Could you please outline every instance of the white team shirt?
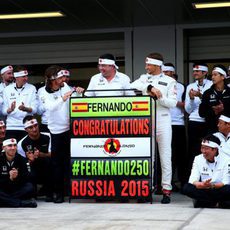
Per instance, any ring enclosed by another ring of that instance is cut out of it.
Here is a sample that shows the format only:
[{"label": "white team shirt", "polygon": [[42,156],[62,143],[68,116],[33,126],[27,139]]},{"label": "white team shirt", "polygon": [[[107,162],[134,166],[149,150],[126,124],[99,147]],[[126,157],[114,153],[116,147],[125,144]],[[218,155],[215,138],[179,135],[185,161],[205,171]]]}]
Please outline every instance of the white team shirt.
[{"label": "white team shirt", "polygon": [[69,130],[70,129],[69,116],[69,99],[64,102],[62,98],[64,94],[72,90],[71,89],[65,82],[63,87],[62,87],[57,91],[50,93],[45,90],[44,95],[44,99],[42,102],[44,107],[47,112],[48,124],[48,128],[52,134],[58,134],[63,133]]},{"label": "white team shirt", "polygon": [[205,122],[205,118],[200,117],[199,114],[199,105],[201,104],[201,100],[199,97],[195,97],[194,100],[191,100],[189,96],[189,93],[191,89],[198,91],[199,89],[202,94],[208,89],[212,86],[213,82],[207,79],[204,79],[203,84],[202,86],[199,86],[198,81],[195,82],[188,85],[186,90],[185,105],[185,109],[188,114],[190,114],[189,117],[189,119],[190,121]]},{"label": "white team shirt", "polygon": [[[93,76],[92,77],[88,86],[87,90],[101,90],[124,89],[130,89],[130,78],[126,75],[120,72],[116,71],[116,73],[114,77],[111,81],[107,81],[107,79],[100,73]],[[85,94],[87,97],[102,96],[115,96],[134,95],[136,94],[132,91],[104,91],[87,92],[86,90]]]},{"label": "white team shirt", "polygon": [[215,157],[214,163],[210,163],[204,158],[203,154],[199,154],[201,155],[196,156],[194,160],[192,169],[191,174],[189,179],[189,183],[193,184],[195,182],[200,181],[204,181],[211,178],[211,183],[216,183],[221,182],[225,185],[230,183],[230,161],[223,155],[219,154],[219,155]]},{"label": "white team shirt", "polygon": [[[180,109],[182,108],[175,106],[177,107],[171,108],[170,109],[172,125],[184,125],[184,113],[183,109]],[[177,102],[182,102],[182,96],[184,92],[185,88],[184,85],[178,82],[176,83],[177,93]]]},{"label": "white team shirt", "polygon": [[8,87],[7,86],[5,83],[1,82],[0,85],[0,114],[2,114],[3,99],[3,92],[4,88]]},{"label": "white team shirt", "polygon": [[41,123],[47,125],[48,123],[48,119],[46,110],[45,110],[43,102],[44,102],[45,98],[45,86],[44,86],[38,89],[38,108],[37,112],[40,116],[41,114]]},{"label": "white team shirt", "polygon": [[[27,138],[28,135],[27,135],[19,141],[17,145],[17,153],[26,158],[26,154],[22,147],[22,142],[23,142],[25,138]],[[48,148],[48,152],[51,152],[51,138],[50,133],[45,132],[41,132],[41,134],[49,136],[50,139]]]},{"label": "white team shirt", "polygon": [[153,75],[145,74],[141,75],[140,78],[131,83],[131,87],[137,89],[141,91],[143,95],[148,95],[147,90],[148,85],[151,85],[161,91],[162,95],[162,97],[156,101],[157,103],[157,114],[161,114],[162,116],[166,115],[170,116],[170,112],[169,108],[171,108],[175,107],[177,103],[176,92],[176,81],[172,78],[171,78],[167,76],[162,73],[158,75]]},{"label": "white team shirt", "polygon": [[230,160],[230,132],[226,138],[221,132],[217,132],[212,135],[214,135],[219,138],[219,139],[221,143],[219,149],[219,153],[225,155],[226,158],[227,156]]},{"label": "white team shirt", "polygon": [[[6,125],[6,129],[9,130],[24,130],[24,126],[22,121],[25,116],[28,115],[32,115],[36,113],[38,104],[37,97],[37,91],[35,87],[31,84],[26,83],[23,87],[19,89],[16,87],[16,83],[15,83],[8,85],[3,91],[3,107],[2,111],[3,115],[7,115]],[[32,112],[28,113],[24,111],[19,110],[18,108],[22,103],[23,102],[26,107],[28,107],[32,108]],[[16,108],[9,114],[8,115],[7,110],[11,105],[13,101],[16,101]]]}]

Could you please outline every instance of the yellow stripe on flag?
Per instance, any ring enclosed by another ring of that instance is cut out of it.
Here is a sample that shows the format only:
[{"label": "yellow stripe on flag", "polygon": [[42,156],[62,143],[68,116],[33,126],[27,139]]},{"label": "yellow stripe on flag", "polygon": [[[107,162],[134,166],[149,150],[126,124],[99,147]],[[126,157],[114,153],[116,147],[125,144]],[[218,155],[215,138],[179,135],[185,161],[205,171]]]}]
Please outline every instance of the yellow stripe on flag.
[{"label": "yellow stripe on flag", "polygon": [[136,101],[132,102],[132,111],[148,111],[149,107],[148,101]]},{"label": "yellow stripe on flag", "polygon": [[72,108],[71,106],[72,112],[88,112],[88,103],[72,103]]}]

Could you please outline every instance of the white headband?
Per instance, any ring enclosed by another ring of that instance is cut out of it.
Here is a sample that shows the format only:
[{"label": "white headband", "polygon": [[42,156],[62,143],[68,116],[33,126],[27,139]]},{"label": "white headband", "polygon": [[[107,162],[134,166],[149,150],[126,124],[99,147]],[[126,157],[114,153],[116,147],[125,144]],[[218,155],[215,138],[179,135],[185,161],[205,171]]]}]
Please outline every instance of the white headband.
[{"label": "white headband", "polygon": [[168,71],[175,72],[175,68],[171,66],[167,66],[163,65],[162,67],[162,71]]},{"label": "white headband", "polygon": [[225,71],[222,69],[218,67],[216,67],[212,70],[221,74],[225,77],[227,76]]},{"label": "white headband", "polygon": [[24,124],[24,128],[27,128],[36,124],[38,124],[37,120],[35,119],[31,119],[33,120],[26,121]]},{"label": "white headband", "polygon": [[206,66],[201,65],[197,65],[193,67],[193,71],[197,71],[196,70],[200,71],[204,71],[208,72],[208,67]]},{"label": "white headband", "polygon": [[219,121],[220,120],[227,122],[230,122],[230,118],[226,116],[222,115],[219,117]]},{"label": "white headband", "polygon": [[27,76],[28,74],[27,70],[22,70],[24,71],[14,72],[14,76],[15,78],[20,77]]},{"label": "white headband", "polygon": [[148,57],[146,57],[145,63],[147,64],[151,64],[159,66],[162,66],[163,64],[163,62],[159,60],[150,58]]},{"label": "white headband", "polygon": [[111,65],[115,66],[116,69],[118,69],[120,68],[116,65],[114,60],[109,59],[105,59],[99,58],[98,63],[99,64]]},{"label": "white headband", "polygon": [[206,140],[205,143],[203,140],[201,144],[202,145],[207,146],[213,148],[219,148],[219,145],[217,143],[210,141]]},{"label": "white headband", "polygon": [[8,71],[11,70],[13,71],[13,67],[11,66],[7,66],[1,69],[1,74],[3,74]]},{"label": "white headband", "polygon": [[3,122],[1,119],[0,123],[0,127],[5,126],[4,120]]},{"label": "white headband", "polygon": [[70,72],[67,70],[62,70],[57,73],[57,77],[55,78],[58,78],[64,76],[70,76]]},{"label": "white headband", "polygon": [[17,144],[17,143],[16,139],[12,138],[10,139],[4,140],[3,142],[3,146],[6,146],[12,144]]}]

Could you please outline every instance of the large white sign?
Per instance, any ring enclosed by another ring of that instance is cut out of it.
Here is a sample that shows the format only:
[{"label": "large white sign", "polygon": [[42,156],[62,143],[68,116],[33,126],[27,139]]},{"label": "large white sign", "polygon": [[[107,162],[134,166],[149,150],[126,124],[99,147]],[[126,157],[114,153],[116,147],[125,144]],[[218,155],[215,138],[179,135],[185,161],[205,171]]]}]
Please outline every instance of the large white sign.
[{"label": "large white sign", "polygon": [[114,137],[110,138],[75,138],[71,139],[71,157],[151,157],[151,148],[150,150],[151,142],[151,138],[147,137],[135,138],[136,137],[129,138]]}]

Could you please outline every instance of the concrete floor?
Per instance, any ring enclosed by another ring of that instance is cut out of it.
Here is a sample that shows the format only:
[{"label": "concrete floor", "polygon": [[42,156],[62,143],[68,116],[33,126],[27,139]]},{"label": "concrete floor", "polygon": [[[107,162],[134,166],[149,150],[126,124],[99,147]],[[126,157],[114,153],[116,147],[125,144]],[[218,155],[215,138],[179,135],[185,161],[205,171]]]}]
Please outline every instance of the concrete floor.
[{"label": "concrete floor", "polygon": [[66,229],[70,230],[75,229],[106,229],[115,230],[122,229],[126,230],[133,229],[139,229],[143,230],[150,229],[158,229],[162,230],[179,229],[193,230],[198,229],[230,229],[230,210],[218,209],[194,209],[190,199],[178,193],[174,193],[172,196],[172,203],[164,205],[160,203],[161,196],[154,196],[153,204],[139,204],[132,201],[124,204],[111,202],[101,203],[96,203],[92,200],[74,200],[70,203],[67,202],[60,204],[47,203],[43,201],[38,201],[38,208],[20,208],[16,209],[10,208],[1,208],[0,221],[0,229],[9,230],[18,229],[16,230],[27,229],[34,230],[53,229],[57,230]]}]

